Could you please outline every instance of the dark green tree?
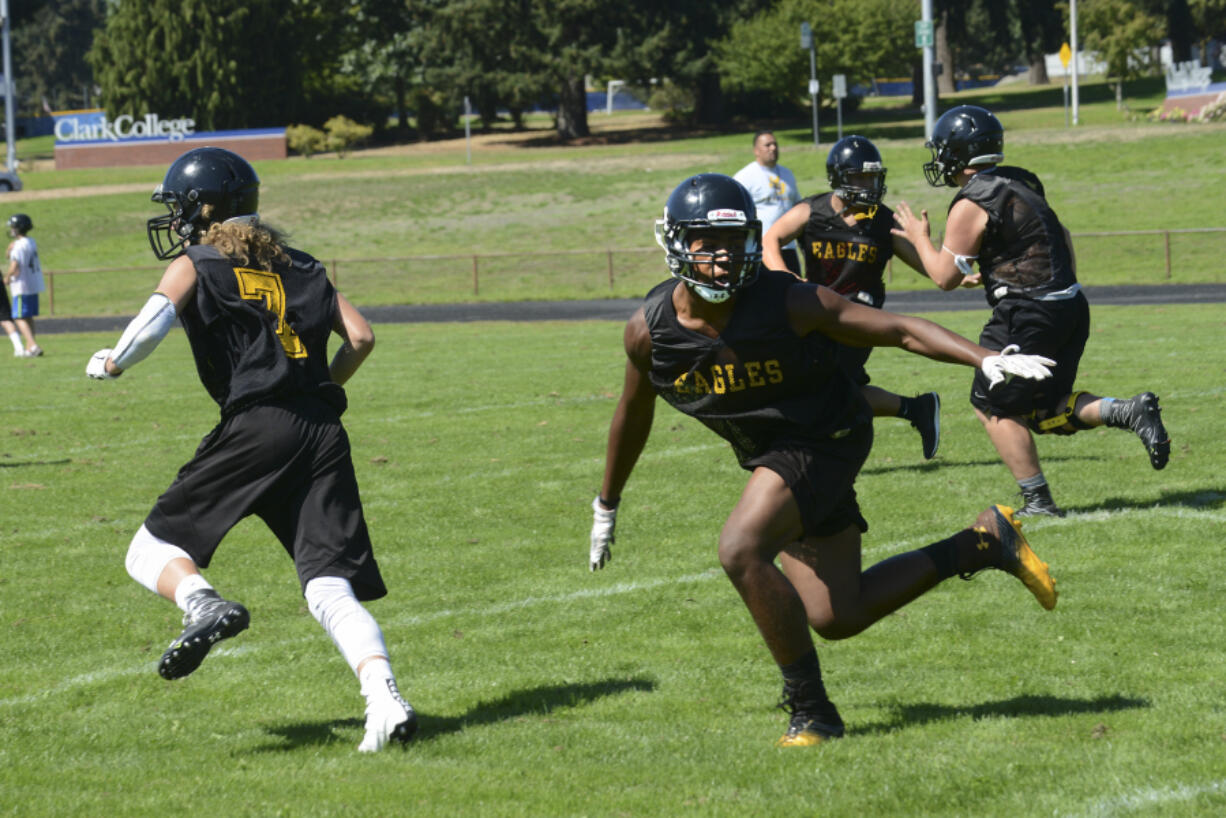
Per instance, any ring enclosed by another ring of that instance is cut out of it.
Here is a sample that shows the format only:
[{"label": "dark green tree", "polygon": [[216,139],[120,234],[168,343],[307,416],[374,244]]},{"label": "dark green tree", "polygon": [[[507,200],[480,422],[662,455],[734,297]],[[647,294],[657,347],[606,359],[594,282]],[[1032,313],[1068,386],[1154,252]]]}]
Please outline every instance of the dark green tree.
[{"label": "dark green tree", "polygon": [[26,3],[10,2],[12,60],[19,110],[27,114],[41,114],[44,99],[48,107],[55,109],[81,108],[96,102],[94,88],[95,82],[92,70],[86,61],[86,54],[105,18],[105,0],[61,0],[61,2]]},{"label": "dark green tree", "polygon": [[302,108],[303,68],[300,60],[312,56],[304,53],[298,34],[298,3],[293,0],[137,0],[117,0],[109,6],[105,28],[98,33],[87,58],[102,89],[102,101],[110,116],[155,112],[165,116],[190,116],[201,130],[282,125],[296,119]]},{"label": "dark green tree", "polygon": [[911,0],[782,0],[775,7],[732,25],[728,35],[714,45],[725,90],[736,99],[757,101],[759,115],[794,112],[808,100],[809,56],[799,45],[800,22],[809,22],[812,28],[818,78],[823,98],[830,98],[832,74],[845,74],[849,85],[870,83],[874,77],[906,75],[919,57],[914,45],[915,3]]}]

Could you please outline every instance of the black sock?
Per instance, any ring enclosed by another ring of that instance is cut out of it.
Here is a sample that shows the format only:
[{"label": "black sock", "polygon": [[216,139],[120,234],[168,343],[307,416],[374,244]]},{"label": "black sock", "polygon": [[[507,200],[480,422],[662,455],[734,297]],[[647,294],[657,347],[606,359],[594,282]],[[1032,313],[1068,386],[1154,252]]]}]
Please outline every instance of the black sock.
[{"label": "black sock", "polygon": [[814,647],[797,661],[786,665],[781,665],[780,668],[785,682],[796,683],[817,679],[820,683],[821,677],[820,663]]},{"label": "black sock", "polygon": [[958,573],[959,553],[959,545],[956,536],[951,537],[918,549],[929,557],[935,565],[938,576],[940,580],[948,579]]},{"label": "black sock", "polygon": [[915,420],[915,412],[918,402],[916,398],[912,397],[906,397],[900,396],[900,407],[897,416],[904,419],[911,420]]}]

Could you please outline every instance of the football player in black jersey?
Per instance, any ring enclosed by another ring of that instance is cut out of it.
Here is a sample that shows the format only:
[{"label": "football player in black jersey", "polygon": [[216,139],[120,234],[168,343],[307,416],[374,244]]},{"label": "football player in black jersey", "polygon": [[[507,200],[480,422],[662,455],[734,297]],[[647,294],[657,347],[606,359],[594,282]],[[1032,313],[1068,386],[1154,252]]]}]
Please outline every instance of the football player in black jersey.
[{"label": "football player in black jersey", "polygon": [[[884,203],[886,167],[876,146],[864,136],[849,135],[836,142],[829,152],[826,165],[831,191],[805,198],[767,229],[763,238],[763,263],[770,269],[786,269],[780,248],[798,238],[808,281],[827,286],[847,298],[880,309],[885,303],[884,271],[891,257],[896,256],[923,275],[924,271],[916,251],[906,239],[891,234],[894,213]],[[940,400],[936,391],[908,398],[871,385],[865,366],[873,347],[841,347],[838,355],[860,387],[876,417],[899,417],[908,420],[920,434],[924,459],[932,459],[940,443]]]},{"label": "football player in black jersey", "polygon": [[[172,163],[152,197],[169,212],[149,220],[147,233],[156,257],[171,260],[155,292],[115,345],[92,356],[86,373],[96,379],[114,379],[150,354],[179,317],[185,330],[202,383],[221,409],[220,421],[160,498],[130,543],[125,565],[136,582],[176,603],[184,612],[184,630],[163,653],[157,670],[166,680],[192,674],[215,643],[245,631],[251,618],[245,606],[222,598],[202,576],[223,536],[243,518],[255,514],[266,523],[293,559],[309,610],[329,634],[357,676],[366,700],[365,734],[358,749],[366,753],[412,737],[418,720],[413,709],[399,694],[380,627],[361,603],[387,594],[366,528],[348,438],[339,418],[347,403],[342,385],[363,362],[375,344],[370,324],[329,282],[323,265],[307,254],[285,245],[279,233],[258,217],[259,179],[239,154],[209,146],[188,151]],[[343,341],[329,364],[326,345],[333,332]]]},{"label": "football player in black jersey", "polygon": [[1019,380],[989,392],[985,380],[976,376],[971,388],[971,404],[995,447],[1020,488],[1025,502],[1018,515],[1065,515],[1053,499],[1040,466],[1034,433],[1067,435],[1103,425],[1132,430],[1142,439],[1153,469],[1163,469],[1169,460],[1170,440],[1163,423],[1157,396],[1147,390],[1124,400],[1073,390],[1078,367],[1089,333],[1089,305],[1075,274],[1075,258],[1071,237],[1046,200],[1043,185],[1036,175],[1020,167],[1002,166],[1004,133],[1000,122],[988,109],[962,104],[944,113],[935,123],[929,147],[933,157],[923,168],[929,184],[959,188],[949,207],[943,243],[939,249],[932,244],[926,210],[917,219],[905,201],[898,206],[895,234],[913,243],[929,276],[943,289],[982,284],[993,312],[979,339],[987,346],[1017,345],[1022,351],[1055,359],[1052,379],[1041,383]]},{"label": "football player in black jersey", "polygon": [[1056,604],[1054,581],[1024,539],[1009,507],[992,505],[968,527],[940,541],[861,570],[861,533],[867,530],[852,484],[872,445],[871,410],[837,358],[837,343],[899,347],[935,360],[977,367],[992,381],[1046,377],[1045,358],[988,350],[931,322],[861,305],[825,288],[760,266],[761,229],[750,194],[731,177],[701,173],[682,182],[670,196],[656,231],[673,277],[654,287],[625,328],[625,384],[610,427],[603,483],[594,503],[588,566],[594,572],[610,560],[617,512],[623,489],[651,432],[656,395],[725,438],[751,477],[719,536],[718,559],[749,610],[784,678],[784,706],[792,716],[781,746],[805,746],[843,735],[843,723],[826,693],[809,627],[830,640],[853,636],[949,577],[995,567],[1017,576],[1047,610]]}]

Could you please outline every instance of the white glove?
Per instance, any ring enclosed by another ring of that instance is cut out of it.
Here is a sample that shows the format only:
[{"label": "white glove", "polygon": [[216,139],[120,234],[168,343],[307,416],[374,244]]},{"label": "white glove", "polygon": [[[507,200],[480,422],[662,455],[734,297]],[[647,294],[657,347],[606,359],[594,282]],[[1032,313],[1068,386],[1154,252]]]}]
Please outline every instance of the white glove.
[{"label": "white glove", "polygon": [[105,365],[112,352],[112,348],[107,348],[98,351],[92,355],[86,367],[86,373],[90,378],[99,379],[114,379],[118,377],[107,373]]},{"label": "white glove", "polygon": [[1055,361],[1042,356],[1018,354],[1020,347],[1015,344],[1010,344],[998,354],[985,357],[980,366],[981,371],[986,375],[989,381],[989,390],[1002,382],[1008,382],[1015,376],[1033,380],[1042,380],[1051,377],[1050,367],[1055,365]]},{"label": "white glove", "polygon": [[608,510],[602,507],[598,497],[592,503],[593,513],[593,522],[590,537],[590,571],[600,570],[612,558],[611,547],[614,541],[614,532],[617,509]]}]

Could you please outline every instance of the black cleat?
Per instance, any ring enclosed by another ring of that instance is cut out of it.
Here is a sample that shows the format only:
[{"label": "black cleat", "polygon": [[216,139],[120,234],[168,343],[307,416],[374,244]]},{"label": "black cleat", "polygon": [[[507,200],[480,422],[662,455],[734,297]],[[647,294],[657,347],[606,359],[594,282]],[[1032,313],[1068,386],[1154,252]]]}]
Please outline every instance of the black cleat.
[{"label": "black cleat", "polygon": [[818,682],[794,684],[785,681],[782,698],[778,706],[791,715],[787,731],[776,743],[776,747],[798,747],[813,746],[844,735],[844,724],[835,706],[827,697],[823,686]]},{"label": "black cleat", "polygon": [[1047,484],[1035,489],[1022,489],[1022,497],[1025,505],[1015,513],[1015,517],[1049,516],[1061,518],[1066,517],[1066,512],[1055,504]]},{"label": "black cleat", "polygon": [[1129,427],[1135,432],[1144,444],[1152,466],[1156,470],[1163,470],[1169,460],[1170,450],[1170,440],[1162,421],[1158,398],[1153,392],[1145,392],[1131,398],[1129,402],[1131,406]]},{"label": "black cleat", "polygon": [[919,417],[911,420],[911,424],[919,433],[921,437],[923,456],[925,460],[931,459],[936,455],[940,442],[940,398],[938,393],[930,392],[923,395],[916,396],[915,401]]},{"label": "black cleat", "polygon": [[215,599],[202,603],[194,615],[188,614],[184,616],[184,629],[163,653],[158,666],[158,672],[164,679],[173,680],[187,676],[200,666],[213,645],[220,640],[236,636],[249,626],[250,616],[246,608],[240,604],[223,599],[214,592],[201,592],[211,594]]}]

